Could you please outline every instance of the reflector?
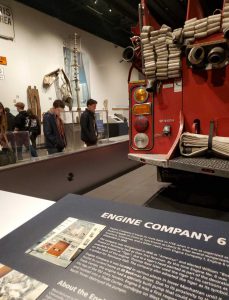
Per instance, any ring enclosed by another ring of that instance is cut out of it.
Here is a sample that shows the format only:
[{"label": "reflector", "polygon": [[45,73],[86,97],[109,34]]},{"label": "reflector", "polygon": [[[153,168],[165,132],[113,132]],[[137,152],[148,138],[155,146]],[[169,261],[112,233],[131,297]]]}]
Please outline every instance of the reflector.
[{"label": "reflector", "polygon": [[149,143],[149,139],[147,135],[143,133],[139,133],[135,135],[134,138],[134,142],[137,148],[141,149],[146,148],[146,147],[148,144]]},{"label": "reflector", "polygon": [[139,116],[137,117],[136,117],[134,122],[134,126],[137,132],[145,132],[149,126],[149,122],[147,118],[148,117],[143,116]]},{"label": "reflector", "polygon": [[135,104],[132,109],[133,114],[136,115],[146,115],[151,114],[151,104],[149,103],[145,103],[147,104]]},{"label": "reflector", "polygon": [[148,98],[148,93],[145,88],[146,87],[137,87],[139,88],[135,89],[134,94],[134,98],[137,103],[141,103],[145,102]]}]

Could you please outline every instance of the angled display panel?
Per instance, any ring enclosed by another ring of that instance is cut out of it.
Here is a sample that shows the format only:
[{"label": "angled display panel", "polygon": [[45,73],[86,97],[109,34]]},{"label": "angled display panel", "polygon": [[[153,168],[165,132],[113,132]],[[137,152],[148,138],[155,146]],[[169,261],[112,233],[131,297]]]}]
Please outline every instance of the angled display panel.
[{"label": "angled display panel", "polygon": [[[45,300],[55,299],[123,300],[131,299],[135,300],[152,299],[212,299],[225,300],[229,298],[229,223],[147,208],[94,199],[70,194],[2,239],[0,241],[0,251],[1,263],[26,275],[48,286],[38,298],[30,298]],[[39,256],[30,254],[41,251]]]}]

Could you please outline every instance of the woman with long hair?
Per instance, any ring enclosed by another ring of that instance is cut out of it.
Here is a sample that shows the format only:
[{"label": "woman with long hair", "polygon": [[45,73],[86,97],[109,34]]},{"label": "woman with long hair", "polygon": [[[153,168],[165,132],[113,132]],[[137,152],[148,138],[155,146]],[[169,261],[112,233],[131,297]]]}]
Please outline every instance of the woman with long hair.
[{"label": "woman with long hair", "polygon": [[14,163],[16,162],[16,157],[14,152],[9,144],[8,139],[6,134],[7,130],[7,118],[5,110],[3,105],[0,101],[0,166],[2,166]]},{"label": "woman with long hair", "polygon": [[0,149],[4,148],[8,148],[8,142],[6,137],[7,125],[7,118],[5,110],[3,105],[0,101]]}]

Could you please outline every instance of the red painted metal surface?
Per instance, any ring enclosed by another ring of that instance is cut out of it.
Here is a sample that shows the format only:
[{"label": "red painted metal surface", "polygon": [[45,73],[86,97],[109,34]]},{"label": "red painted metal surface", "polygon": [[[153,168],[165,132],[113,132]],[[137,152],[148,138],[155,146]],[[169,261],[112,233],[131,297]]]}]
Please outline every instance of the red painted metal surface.
[{"label": "red painted metal surface", "polygon": [[[208,134],[209,132],[210,120],[215,120],[216,135],[223,136],[229,136],[229,71],[229,67],[224,67],[219,69],[201,70],[195,70],[187,66],[185,58],[183,60],[183,102],[184,124],[184,131],[193,132],[193,125],[197,119],[199,122],[199,134]],[[222,33],[217,35],[213,36],[207,41],[218,41],[222,40]]]},{"label": "red painted metal surface", "polygon": [[151,16],[146,4],[146,0],[141,0],[141,4],[143,11],[143,26],[151,25],[155,30],[157,30],[161,27],[160,26],[155,19]]},{"label": "red painted metal surface", "polygon": [[[171,80],[169,81],[163,82],[161,90],[154,98],[154,145],[153,154],[167,154],[172,147],[177,137],[179,131],[180,125],[180,116],[182,109],[182,85],[181,80]],[[171,135],[167,136],[163,135],[163,129],[165,125],[171,125]],[[167,86],[172,85],[171,88]]]},{"label": "red painted metal surface", "polygon": [[184,124],[184,120],[183,111],[181,111],[180,114],[180,122],[179,129],[177,133],[177,135],[172,146],[166,156],[166,159],[170,159],[174,157],[175,156],[175,152],[180,139],[181,135],[183,132]]},{"label": "red painted metal surface", "polygon": [[199,19],[203,18],[204,16],[203,10],[201,5],[200,0],[189,0],[188,2],[187,9],[186,20],[193,19],[191,18],[197,17]]},{"label": "red painted metal surface", "polygon": [[132,26],[131,29],[132,34],[135,36],[140,36],[140,31],[139,24],[138,22],[136,26]]},{"label": "red painted metal surface", "polygon": [[[181,87],[179,87],[177,92],[177,85],[174,89],[174,81],[170,80],[163,83],[158,94],[153,99],[151,94],[149,94],[148,102],[152,103],[152,115],[148,117],[149,122],[149,126],[145,133],[147,134],[150,140],[148,147],[151,150],[136,150],[134,146],[134,136],[138,133],[134,127],[134,123],[136,118],[130,111],[130,153],[136,153],[159,154],[168,154],[173,145],[177,138],[179,132],[180,126],[180,114],[182,110],[182,94]],[[133,96],[134,92],[137,87],[146,84],[136,83],[129,83],[130,109],[136,103]],[[171,125],[171,134],[167,136],[163,134],[163,129],[165,125]]]}]

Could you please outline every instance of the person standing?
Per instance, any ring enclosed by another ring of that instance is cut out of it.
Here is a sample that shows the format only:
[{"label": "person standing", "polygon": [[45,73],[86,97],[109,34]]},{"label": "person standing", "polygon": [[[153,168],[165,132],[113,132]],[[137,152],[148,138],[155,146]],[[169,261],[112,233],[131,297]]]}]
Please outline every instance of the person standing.
[{"label": "person standing", "polygon": [[38,116],[37,116],[33,113],[31,109],[28,109],[27,111],[29,118],[29,133],[31,144],[32,144],[30,148],[31,152],[31,154],[33,157],[37,157],[36,144],[36,140],[37,136],[41,134],[41,127],[40,122]]},{"label": "person standing", "polygon": [[28,130],[29,124],[29,118],[27,113],[24,109],[25,105],[23,102],[17,102],[15,105],[15,106],[17,109],[18,113],[15,117],[15,126],[14,130],[17,131],[24,131]]},{"label": "person standing", "polygon": [[2,166],[13,163],[16,163],[16,157],[11,148],[9,144],[8,139],[6,134],[7,130],[7,118],[6,113],[4,107],[2,103],[0,103],[0,166]]},{"label": "person standing", "polygon": [[1,150],[5,148],[8,148],[6,137],[7,125],[7,119],[4,107],[2,103],[0,103],[0,148]]},{"label": "person standing", "polygon": [[7,107],[5,107],[5,111],[7,120],[7,134],[8,142],[10,143],[11,147],[12,148],[14,153],[16,153],[16,150],[15,137],[13,132],[15,127],[15,116],[11,113],[9,108]]},{"label": "person standing", "polygon": [[14,132],[15,122],[15,116],[11,113],[9,108],[7,107],[5,107],[5,109],[7,120],[7,130],[12,132],[13,130]]},{"label": "person standing", "polygon": [[15,139],[16,139],[17,151],[18,160],[22,160],[23,158],[22,153],[22,149],[23,145],[25,146],[28,151],[29,149],[29,136],[28,132],[29,128],[29,117],[27,113],[24,109],[25,105],[23,102],[18,102],[14,105],[17,109],[18,113],[15,117],[15,125],[14,132],[16,132]]},{"label": "person standing", "polygon": [[62,100],[55,100],[53,103],[53,107],[49,111],[44,114],[43,119],[43,126],[45,139],[45,143],[48,153],[48,154],[52,154],[60,152],[64,151],[63,150],[66,146],[67,145],[66,138],[64,130],[64,125],[63,121],[60,116],[61,112],[64,111],[65,104],[64,104]]},{"label": "person standing", "polygon": [[81,140],[84,141],[87,147],[96,145],[97,143],[98,132],[96,122],[95,113],[97,102],[97,101],[93,99],[89,99],[87,102],[87,107],[83,113],[82,112],[80,120],[81,130]]}]

